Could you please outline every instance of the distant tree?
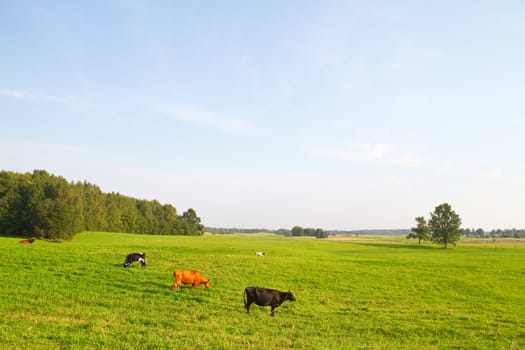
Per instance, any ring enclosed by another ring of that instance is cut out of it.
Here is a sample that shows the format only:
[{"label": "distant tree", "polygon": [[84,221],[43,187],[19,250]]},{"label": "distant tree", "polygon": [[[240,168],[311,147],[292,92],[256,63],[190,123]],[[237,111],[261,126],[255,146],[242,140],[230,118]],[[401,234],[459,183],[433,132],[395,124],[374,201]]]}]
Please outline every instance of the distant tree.
[{"label": "distant tree", "polygon": [[483,229],[481,228],[477,229],[475,232],[475,236],[478,237],[485,237],[485,233]]},{"label": "distant tree", "polygon": [[461,220],[458,214],[454,212],[449,204],[445,203],[436,207],[434,212],[430,213],[431,217],[429,221],[429,225],[431,233],[431,240],[435,243],[443,244],[445,249],[450,244],[454,244],[461,237]]},{"label": "distant tree", "polygon": [[194,209],[191,208],[182,214],[181,219],[183,223],[184,235],[202,235],[204,232],[204,227],[201,223],[201,219],[197,215]]},{"label": "distant tree", "polygon": [[305,235],[303,236],[315,236],[315,234],[316,230],[313,228],[304,228],[303,234]]},{"label": "distant tree", "polygon": [[315,237],[318,238],[326,238],[328,237],[328,233],[322,229],[318,228],[315,231]]},{"label": "distant tree", "polygon": [[279,229],[273,232],[279,235],[289,236],[291,235],[291,231],[286,229],[281,229],[283,228]]},{"label": "distant tree", "polygon": [[304,229],[300,226],[294,226],[291,231],[291,235],[294,236],[303,236],[304,234]]},{"label": "distant tree", "polygon": [[418,239],[418,244],[420,244],[422,239],[423,240],[428,240],[430,237],[430,229],[424,217],[420,216],[421,217],[416,217],[417,226],[412,228],[411,227],[411,232],[407,235],[406,239]]}]

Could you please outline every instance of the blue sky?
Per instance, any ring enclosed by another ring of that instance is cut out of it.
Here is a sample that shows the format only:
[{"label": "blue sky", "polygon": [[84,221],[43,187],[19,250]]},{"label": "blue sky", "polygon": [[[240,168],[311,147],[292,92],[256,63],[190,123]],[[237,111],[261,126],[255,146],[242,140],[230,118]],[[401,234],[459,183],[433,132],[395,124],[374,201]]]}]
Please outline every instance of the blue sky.
[{"label": "blue sky", "polygon": [[102,190],[173,204],[179,212],[194,207],[206,226],[289,228],[295,225],[328,229],[407,228],[415,225],[415,216],[427,216],[438,205],[447,201],[461,217],[465,228],[525,228],[525,44],[525,2],[517,1],[91,1],[87,2],[0,0],[0,169],[21,172],[43,169],[72,181],[86,181],[99,185]]}]

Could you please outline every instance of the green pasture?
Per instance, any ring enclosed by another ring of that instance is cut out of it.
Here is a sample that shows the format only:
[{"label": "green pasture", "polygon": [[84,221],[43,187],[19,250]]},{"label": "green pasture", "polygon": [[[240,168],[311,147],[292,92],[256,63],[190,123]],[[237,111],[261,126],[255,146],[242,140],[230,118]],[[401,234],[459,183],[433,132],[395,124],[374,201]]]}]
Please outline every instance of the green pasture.
[{"label": "green pasture", "polygon": [[[84,232],[68,243],[37,241],[32,245],[20,245],[17,238],[0,237],[0,349],[525,349],[525,245],[524,241],[496,242],[485,241],[461,242],[456,246],[445,250],[433,244],[422,244],[399,237],[359,237],[346,240],[322,240],[284,237],[268,234],[240,235],[207,235],[200,237],[142,235]],[[252,306],[250,314],[246,314],[243,305],[243,290],[247,285],[294,291],[297,301],[284,303],[271,318],[269,307]],[[213,281],[210,289],[185,287],[176,293],[171,290],[173,269],[195,269]],[[140,265],[126,269],[121,266],[127,253],[142,251],[147,252],[148,268],[142,269]],[[254,251],[266,251],[267,257],[256,257]]]}]

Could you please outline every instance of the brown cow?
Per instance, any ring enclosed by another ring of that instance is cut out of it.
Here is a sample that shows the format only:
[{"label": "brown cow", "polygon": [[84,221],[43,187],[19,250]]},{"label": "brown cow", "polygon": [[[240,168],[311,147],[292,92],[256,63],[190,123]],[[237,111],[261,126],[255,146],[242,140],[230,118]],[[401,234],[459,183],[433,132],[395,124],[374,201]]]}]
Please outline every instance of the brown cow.
[{"label": "brown cow", "polygon": [[210,288],[211,280],[204,278],[200,272],[189,270],[174,270],[175,283],[172,287],[173,290],[179,289],[182,284],[192,284],[192,288],[197,288],[201,284],[205,284],[206,288]]},{"label": "brown cow", "polygon": [[29,239],[26,239],[19,241],[19,243],[24,244],[32,244],[36,239],[37,238],[33,237]]}]

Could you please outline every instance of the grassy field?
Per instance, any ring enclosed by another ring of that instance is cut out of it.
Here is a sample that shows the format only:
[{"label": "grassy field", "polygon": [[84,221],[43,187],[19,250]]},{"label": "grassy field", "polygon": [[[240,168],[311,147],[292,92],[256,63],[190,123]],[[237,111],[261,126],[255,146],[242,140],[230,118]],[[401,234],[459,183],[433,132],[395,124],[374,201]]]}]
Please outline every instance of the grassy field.
[{"label": "grassy field", "polygon": [[[77,236],[70,242],[58,243],[38,241],[31,245],[18,245],[18,239],[0,237],[0,349],[400,349],[525,349],[525,245],[524,241],[466,241],[446,250],[431,244],[418,245],[401,237],[361,237],[342,240],[321,240],[263,235],[206,235],[202,237],[158,236],[86,232]],[[268,308],[253,306],[249,315],[243,309],[243,289],[249,285],[293,291],[298,301],[283,304],[272,319]],[[212,281],[211,289],[192,290],[188,285],[177,292],[171,291],[175,268],[199,270]],[[125,255],[134,251],[146,251],[148,258],[148,268],[122,268]],[[267,257],[255,257],[255,251],[266,251]]]}]

